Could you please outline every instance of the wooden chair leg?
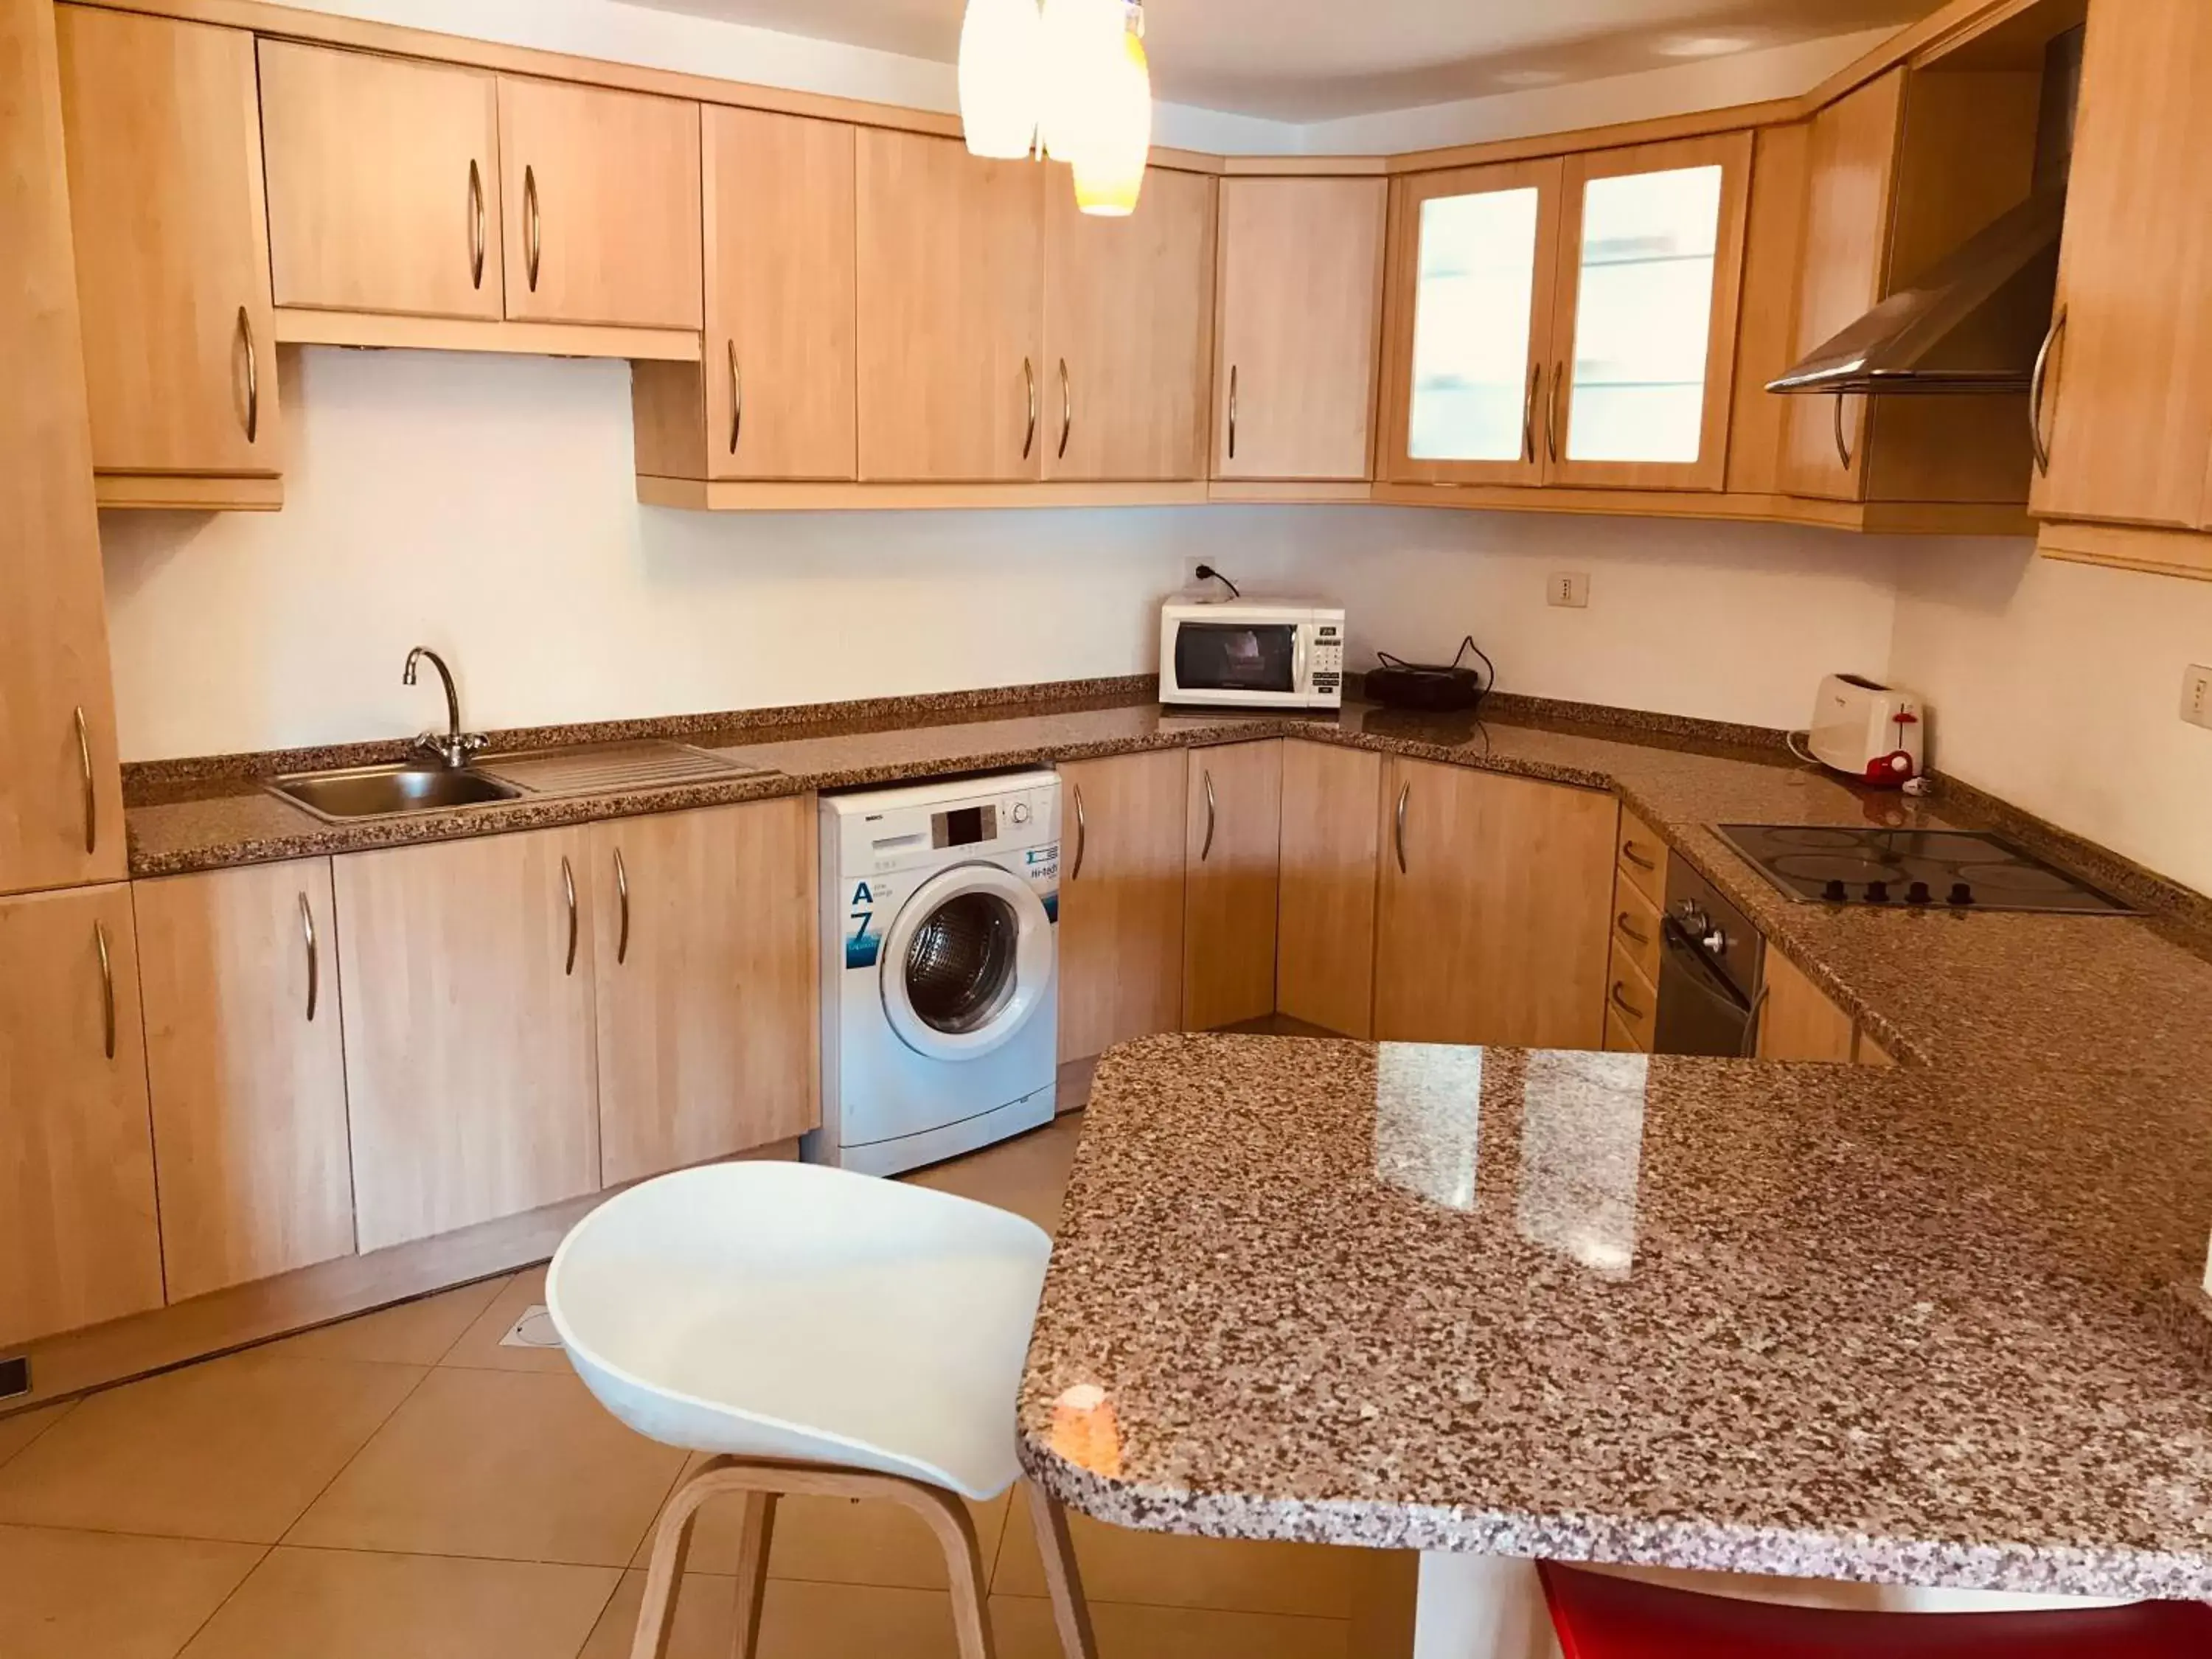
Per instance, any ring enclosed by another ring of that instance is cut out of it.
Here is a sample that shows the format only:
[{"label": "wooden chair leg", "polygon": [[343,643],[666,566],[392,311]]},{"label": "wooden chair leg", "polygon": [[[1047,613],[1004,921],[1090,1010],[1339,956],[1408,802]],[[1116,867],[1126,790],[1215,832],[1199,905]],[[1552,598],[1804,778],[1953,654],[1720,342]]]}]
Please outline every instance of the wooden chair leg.
[{"label": "wooden chair leg", "polygon": [[766,1580],[772,1544],[777,1495],[769,1491],[746,1493],[738,1561],[733,1659],[756,1659]]},{"label": "wooden chair leg", "polygon": [[1030,1481],[1026,1494],[1060,1638],[1066,1659],[1097,1659],[1097,1649],[1064,1505],[1058,1499]]},{"label": "wooden chair leg", "polygon": [[680,1487],[667,1504],[657,1528],[637,1626],[631,1650],[631,1659],[666,1659],[673,1626],[676,1600],[681,1586],[697,1510],[719,1486],[713,1478],[716,1464],[711,1463]]},{"label": "wooden chair leg", "polygon": [[987,1579],[972,1520],[963,1503],[950,1494],[917,1482],[887,1479],[884,1485],[899,1490],[885,1492],[920,1514],[937,1536],[945,1556],[956,1628],[962,1659],[994,1659],[994,1644],[988,1621]]}]

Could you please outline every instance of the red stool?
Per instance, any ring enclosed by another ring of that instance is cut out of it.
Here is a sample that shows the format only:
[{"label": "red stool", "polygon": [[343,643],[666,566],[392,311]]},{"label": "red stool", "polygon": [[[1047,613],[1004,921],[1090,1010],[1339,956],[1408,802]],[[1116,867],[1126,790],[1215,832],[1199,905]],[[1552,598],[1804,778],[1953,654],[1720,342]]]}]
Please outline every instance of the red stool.
[{"label": "red stool", "polygon": [[2212,1659],[2212,1607],[2194,1602],[2160,1601],[2079,1610],[1940,1614],[1826,1610],[1764,1603],[1694,1592],[1540,1561],[1539,1569],[1553,1622],[1567,1659]]}]

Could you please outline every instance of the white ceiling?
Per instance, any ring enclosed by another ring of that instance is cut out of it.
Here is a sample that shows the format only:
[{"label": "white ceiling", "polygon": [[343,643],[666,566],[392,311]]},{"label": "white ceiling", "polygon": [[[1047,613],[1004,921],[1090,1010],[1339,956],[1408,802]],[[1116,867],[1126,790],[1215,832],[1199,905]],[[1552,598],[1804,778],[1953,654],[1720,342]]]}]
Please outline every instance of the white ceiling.
[{"label": "white ceiling", "polygon": [[[1157,94],[1170,101],[1300,123],[1418,106],[1662,67],[1687,58],[1778,46],[1866,29],[1902,26],[1938,9],[1938,0],[1146,0],[1146,25]],[[964,0],[634,0],[640,3],[949,63],[955,58]]]}]

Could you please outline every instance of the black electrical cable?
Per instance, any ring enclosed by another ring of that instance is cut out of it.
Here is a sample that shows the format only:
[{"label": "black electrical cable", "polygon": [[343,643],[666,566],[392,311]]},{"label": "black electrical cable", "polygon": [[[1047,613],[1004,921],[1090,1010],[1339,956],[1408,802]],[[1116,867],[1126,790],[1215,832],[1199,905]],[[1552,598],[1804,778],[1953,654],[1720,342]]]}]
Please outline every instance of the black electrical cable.
[{"label": "black electrical cable", "polygon": [[1208,564],[1201,563],[1196,567],[1195,574],[1199,580],[1219,580],[1228,587],[1232,598],[1241,599],[1241,592],[1234,582]]}]

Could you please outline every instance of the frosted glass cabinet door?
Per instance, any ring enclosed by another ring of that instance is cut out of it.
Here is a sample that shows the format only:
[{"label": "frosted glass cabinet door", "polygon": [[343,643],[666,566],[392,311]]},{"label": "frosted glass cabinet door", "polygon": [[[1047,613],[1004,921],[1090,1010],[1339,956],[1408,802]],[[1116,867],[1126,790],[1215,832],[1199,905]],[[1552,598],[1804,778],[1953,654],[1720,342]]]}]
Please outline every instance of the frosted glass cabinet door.
[{"label": "frosted glass cabinet door", "polygon": [[1544,452],[1540,413],[1553,313],[1564,162],[1550,159],[1407,178],[1402,181],[1395,229],[1389,476],[1402,481],[1536,484],[1542,481]]},{"label": "frosted glass cabinet door", "polygon": [[1550,482],[1563,485],[1722,489],[1753,140],[1744,133],[1571,157],[1566,161],[1565,229],[1559,243],[1559,313],[1554,323],[1555,356],[1544,414]]}]

